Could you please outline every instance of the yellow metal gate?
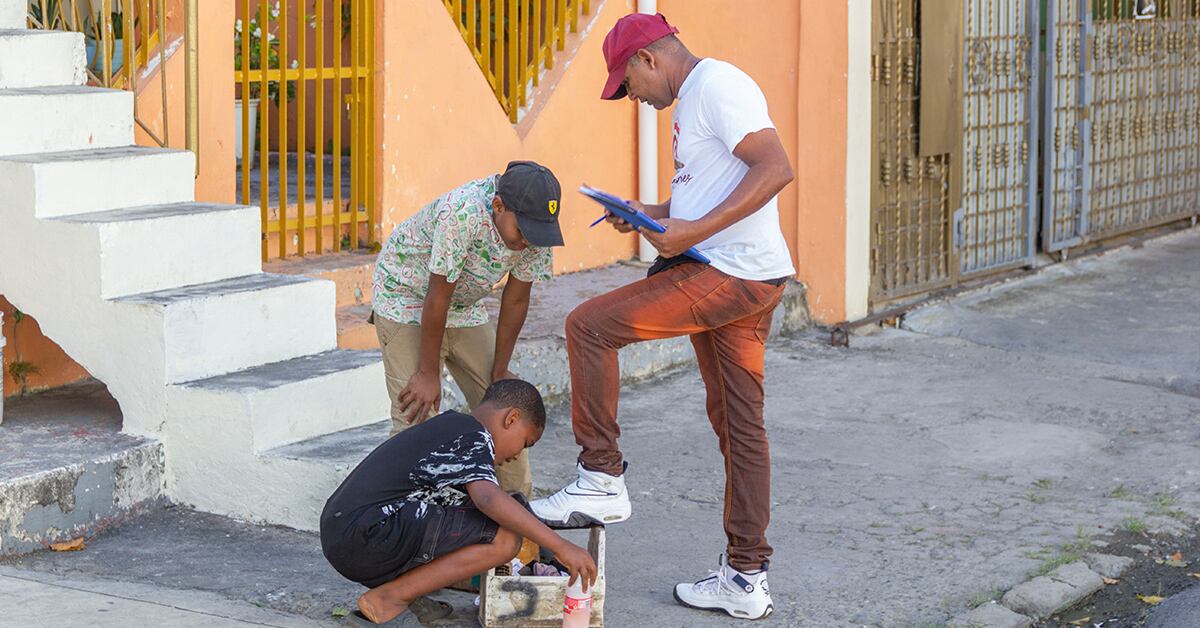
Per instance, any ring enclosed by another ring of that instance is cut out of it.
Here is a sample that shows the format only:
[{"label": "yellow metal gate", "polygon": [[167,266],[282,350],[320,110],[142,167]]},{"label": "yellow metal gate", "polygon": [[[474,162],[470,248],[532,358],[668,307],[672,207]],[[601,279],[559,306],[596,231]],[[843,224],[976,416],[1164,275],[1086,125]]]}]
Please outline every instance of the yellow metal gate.
[{"label": "yellow metal gate", "polygon": [[372,247],[378,240],[375,193],[374,94],[372,71],[374,60],[374,0],[239,0],[234,75],[240,108],[239,184],[241,202],[261,207],[263,260]]}]

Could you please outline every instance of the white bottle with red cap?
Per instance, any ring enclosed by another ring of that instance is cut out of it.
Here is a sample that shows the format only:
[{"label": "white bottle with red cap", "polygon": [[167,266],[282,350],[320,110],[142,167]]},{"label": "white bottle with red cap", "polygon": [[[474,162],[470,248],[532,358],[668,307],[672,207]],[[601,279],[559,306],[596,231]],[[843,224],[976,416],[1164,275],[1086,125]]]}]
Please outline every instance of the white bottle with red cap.
[{"label": "white bottle with red cap", "polygon": [[567,586],[564,602],[563,615],[563,628],[585,628],[589,627],[592,602],[592,595],[590,589],[585,593],[583,589],[583,577],[577,577],[575,583]]}]

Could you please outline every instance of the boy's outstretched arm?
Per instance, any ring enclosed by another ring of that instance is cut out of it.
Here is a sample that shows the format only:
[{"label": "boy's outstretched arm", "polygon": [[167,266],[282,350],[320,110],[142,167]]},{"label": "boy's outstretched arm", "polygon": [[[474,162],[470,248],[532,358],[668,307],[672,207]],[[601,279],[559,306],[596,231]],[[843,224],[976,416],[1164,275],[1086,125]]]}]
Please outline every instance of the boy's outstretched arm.
[{"label": "boy's outstretched arm", "polygon": [[399,400],[403,408],[403,417],[410,423],[421,423],[439,408],[441,393],[441,368],[440,355],[450,303],[456,284],[447,282],[445,276],[431,272],[429,284],[422,311],[418,368],[399,395]]},{"label": "boy's outstretched arm", "polygon": [[497,327],[492,382],[510,377],[509,366],[516,342],[527,316],[530,301],[531,283],[517,279],[510,274],[503,290]]},{"label": "boy's outstretched arm", "polygon": [[565,540],[540,521],[493,482],[482,480],[468,483],[466,487],[469,497],[478,509],[501,526],[552,551],[560,562],[569,569],[571,575],[568,583],[574,583],[577,578],[582,578],[584,590],[588,590],[596,579],[596,564],[587,551]]}]

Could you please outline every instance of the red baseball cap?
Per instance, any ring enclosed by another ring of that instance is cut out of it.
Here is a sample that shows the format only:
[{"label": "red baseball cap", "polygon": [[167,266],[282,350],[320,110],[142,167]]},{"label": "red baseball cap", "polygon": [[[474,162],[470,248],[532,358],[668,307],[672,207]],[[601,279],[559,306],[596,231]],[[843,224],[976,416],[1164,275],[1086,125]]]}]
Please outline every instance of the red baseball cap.
[{"label": "red baseball cap", "polygon": [[609,74],[606,84],[602,93],[602,99],[613,100],[624,98],[627,94],[623,84],[625,76],[625,67],[629,59],[639,50],[664,37],[679,32],[677,28],[670,25],[661,13],[653,15],[641,13],[633,13],[620,18],[606,36],[602,48]]}]

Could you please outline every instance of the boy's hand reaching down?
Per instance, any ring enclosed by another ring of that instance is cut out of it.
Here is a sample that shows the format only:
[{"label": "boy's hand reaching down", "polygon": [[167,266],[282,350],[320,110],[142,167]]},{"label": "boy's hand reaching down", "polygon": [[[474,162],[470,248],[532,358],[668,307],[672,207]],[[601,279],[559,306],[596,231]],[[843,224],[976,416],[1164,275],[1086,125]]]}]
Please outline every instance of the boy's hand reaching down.
[{"label": "boy's hand reaching down", "polygon": [[440,378],[419,370],[409,380],[408,385],[399,393],[399,402],[403,408],[402,415],[406,422],[410,424],[420,423],[428,418],[439,409],[442,390]]},{"label": "boy's hand reaching down", "polygon": [[596,580],[597,570],[595,563],[590,554],[582,548],[573,544],[564,542],[563,547],[556,550],[555,555],[558,561],[568,568],[570,573],[569,584],[574,584],[578,578],[582,578],[584,592],[588,591]]}]

